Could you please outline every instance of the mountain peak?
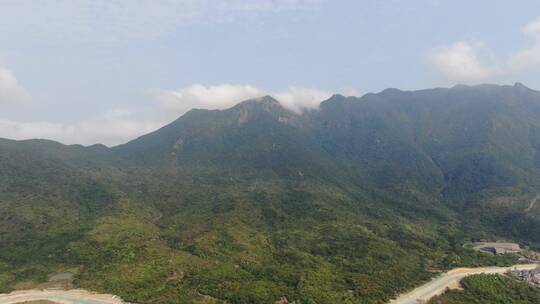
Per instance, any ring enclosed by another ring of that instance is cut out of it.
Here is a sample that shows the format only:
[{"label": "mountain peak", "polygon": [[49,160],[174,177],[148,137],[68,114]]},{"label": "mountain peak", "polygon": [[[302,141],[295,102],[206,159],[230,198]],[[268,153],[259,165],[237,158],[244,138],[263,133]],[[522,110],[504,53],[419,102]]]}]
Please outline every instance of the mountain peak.
[{"label": "mountain peak", "polygon": [[533,90],[522,83],[520,82],[516,82],[514,85],[514,89],[518,91],[519,92],[528,92],[535,91]]},{"label": "mountain peak", "polygon": [[343,104],[347,99],[348,98],[340,94],[335,94],[328,98],[328,99],[321,102],[320,107],[322,109],[332,107],[337,107]]},{"label": "mountain peak", "polygon": [[233,109],[242,109],[251,110],[260,109],[266,112],[272,112],[285,110],[284,109],[279,102],[279,101],[271,96],[268,95],[260,97],[246,100],[237,104]]},{"label": "mountain peak", "polygon": [[282,123],[291,123],[291,122],[296,114],[284,108],[280,103],[280,102],[271,96],[267,95],[261,97],[247,100],[242,102],[230,109],[237,114],[237,123],[241,125],[249,121],[260,119],[264,117],[272,117]]},{"label": "mountain peak", "polygon": [[277,104],[281,104],[276,99],[269,95],[267,95],[257,98],[253,99],[257,102],[262,103]]},{"label": "mountain peak", "polygon": [[278,107],[282,108],[280,102],[271,96],[270,95],[266,95],[260,97],[254,98],[240,102],[237,106],[250,106],[261,105],[265,107],[265,108],[272,107]]}]

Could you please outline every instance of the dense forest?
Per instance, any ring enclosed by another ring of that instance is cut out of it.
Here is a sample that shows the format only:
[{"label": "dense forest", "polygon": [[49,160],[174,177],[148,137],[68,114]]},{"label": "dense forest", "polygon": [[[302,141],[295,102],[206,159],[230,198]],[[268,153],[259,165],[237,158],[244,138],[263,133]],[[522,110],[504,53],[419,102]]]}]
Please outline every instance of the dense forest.
[{"label": "dense forest", "polygon": [[141,303],[272,303],[284,296],[299,303],[382,303],[447,269],[460,266],[507,265],[518,262],[515,256],[485,256],[462,246],[476,240],[513,240],[531,248],[540,248],[540,205],[529,206],[540,184],[540,93],[518,84],[514,86],[478,86],[408,92],[391,89],[357,98],[337,95],[322,103],[320,109],[299,114],[287,110],[271,97],[246,101],[224,111],[192,110],[165,127],[118,147],[65,145],[45,140],[14,141],[0,138],[0,292],[10,291],[21,285],[46,281],[49,275],[76,268],[76,285],[87,289],[117,294],[129,301]]}]

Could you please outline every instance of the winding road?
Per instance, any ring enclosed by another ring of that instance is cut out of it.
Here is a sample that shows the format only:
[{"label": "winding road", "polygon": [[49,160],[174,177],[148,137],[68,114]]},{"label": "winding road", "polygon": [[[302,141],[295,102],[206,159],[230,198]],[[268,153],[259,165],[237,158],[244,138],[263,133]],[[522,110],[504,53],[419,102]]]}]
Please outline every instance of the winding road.
[{"label": "winding road", "polygon": [[123,304],[124,302],[118,297],[111,295],[99,294],[93,293],[83,290],[70,290],[66,291],[62,290],[27,290],[25,291],[16,291],[9,294],[0,294],[0,304],[11,304],[35,301],[44,300],[60,304]]},{"label": "winding road", "polygon": [[[442,274],[425,284],[389,302],[391,304],[411,304],[426,303],[430,298],[443,293],[448,287],[457,287],[461,279],[471,275],[484,273],[491,274],[501,274],[511,270],[531,270],[537,268],[539,264],[527,264],[508,267],[463,268],[458,268]],[[124,300],[112,295],[92,293],[84,290],[27,290],[25,291],[16,291],[9,294],[0,294],[0,304],[12,304],[42,300],[49,301],[60,304],[125,304]]]},{"label": "winding road", "polygon": [[484,273],[489,274],[501,274],[506,272],[509,270],[531,270],[537,268],[539,264],[527,264],[525,265],[517,265],[509,267],[496,267],[474,268],[460,268],[454,269],[435,278],[431,281],[419,287],[408,293],[400,295],[398,298],[388,302],[391,304],[413,304],[424,303],[435,296],[443,293],[448,287],[456,287],[463,278],[471,275]]}]

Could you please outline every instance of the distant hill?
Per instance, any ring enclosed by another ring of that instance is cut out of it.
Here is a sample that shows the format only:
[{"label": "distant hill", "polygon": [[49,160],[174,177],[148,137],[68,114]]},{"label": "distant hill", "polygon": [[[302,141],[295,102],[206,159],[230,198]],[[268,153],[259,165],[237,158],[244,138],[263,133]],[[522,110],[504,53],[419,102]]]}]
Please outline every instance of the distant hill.
[{"label": "distant hill", "polygon": [[192,110],[165,127],[119,146],[67,146],[44,140],[13,141],[0,138],[0,291],[7,291],[22,282],[46,280],[47,275],[76,266],[80,268],[75,283],[90,289],[118,294],[129,301],[148,303],[272,303],[282,297],[307,303],[381,303],[431,277],[435,271],[454,266],[513,263],[513,257],[485,257],[461,246],[471,240],[507,239],[535,248],[540,247],[540,203],[536,207],[535,198],[540,191],[540,93],[519,84],[512,86],[482,85],[412,91],[390,89],[358,98],[335,95],[321,104],[319,109],[297,114],[285,109],[271,96],[245,101],[227,110]]}]

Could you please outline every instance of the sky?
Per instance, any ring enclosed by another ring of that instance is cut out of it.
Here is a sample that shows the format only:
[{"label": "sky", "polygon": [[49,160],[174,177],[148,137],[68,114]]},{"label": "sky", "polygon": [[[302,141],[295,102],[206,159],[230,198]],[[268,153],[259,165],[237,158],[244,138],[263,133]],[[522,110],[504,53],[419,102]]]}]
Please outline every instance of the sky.
[{"label": "sky", "polygon": [[521,82],[534,89],[540,89],[540,4],[537,0],[504,1],[497,0],[152,0],[0,0],[0,137],[15,139],[46,138],[69,144],[120,144],[161,127],[192,108],[223,109],[247,99],[269,94],[277,98],[286,108],[299,113],[308,108],[317,108],[319,103],[335,93],[358,96],[392,87],[407,90],[484,83],[511,84]]}]

